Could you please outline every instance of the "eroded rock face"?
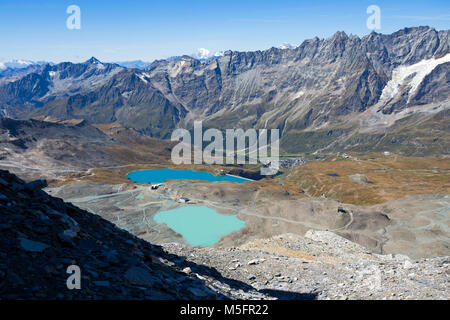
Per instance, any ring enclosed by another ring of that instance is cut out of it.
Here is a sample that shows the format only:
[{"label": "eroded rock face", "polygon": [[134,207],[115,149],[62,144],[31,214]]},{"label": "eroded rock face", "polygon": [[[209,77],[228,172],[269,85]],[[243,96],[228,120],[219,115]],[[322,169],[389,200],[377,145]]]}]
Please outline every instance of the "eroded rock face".
[{"label": "eroded rock face", "polygon": [[[361,38],[340,31],[326,39],[311,39],[292,49],[273,48],[263,51],[246,52],[226,51],[223,56],[207,61],[200,61],[188,56],[154,62],[144,70],[130,69],[92,59],[80,64],[63,63],[45,68],[0,86],[0,102],[4,116],[26,118],[42,115],[65,119],[82,118],[94,123],[107,123],[118,122],[124,126],[134,128],[153,136],[168,138],[175,127],[182,126],[190,128],[194,119],[204,120],[204,126],[223,129],[232,128],[279,128],[282,133],[281,147],[290,152],[311,152],[328,149],[335,151],[343,149],[363,151],[378,145],[387,130],[398,145],[407,145],[415,137],[422,137],[423,133],[409,132],[409,138],[401,140],[392,125],[397,120],[406,118],[403,124],[416,124],[416,119],[409,119],[410,112],[400,112],[417,105],[420,119],[429,113],[434,114],[448,107],[449,98],[448,83],[449,30],[440,31],[427,27],[404,28],[390,35],[373,33]],[[431,153],[434,147],[449,151],[437,144],[431,147],[425,144],[418,152]],[[373,129],[371,133],[366,132],[361,136],[353,135],[361,129]],[[435,60],[439,60],[437,66],[428,70]],[[404,153],[413,153],[412,148],[405,148]],[[433,107],[447,103],[442,109]]]},{"label": "eroded rock face", "polygon": [[[152,82],[157,83],[158,87],[169,100],[180,101],[193,116],[206,119],[209,125],[221,128],[226,126],[243,127],[280,128],[285,133],[295,129],[313,129],[327,124],[332,125],[340,122],[342,117],[355,113],[360,113],[377,104],[395,68],[401,65],[408,66],[427,59],[442,57],[449,52],[448,31],[439,32],[426,26],[417,28],[407,28],[390,35],[385,35],[373,33],[363,38],[338,32],[329,38],[307,40],[297,48],[285,50],[274,48],[265,51],[247,52],[226,51],[221,58],[203,63],[187,56],[171,61],[161,61],[148,67],[147,71]],[[447,101],[449,97],[442,89],[439,94],[422,94],[414,101]],[[390,114],[415,103],[391,101],[382,108]],[[439,88],[446,87],[441,82]],[[220,115],[214,115],[220,110]]]}]

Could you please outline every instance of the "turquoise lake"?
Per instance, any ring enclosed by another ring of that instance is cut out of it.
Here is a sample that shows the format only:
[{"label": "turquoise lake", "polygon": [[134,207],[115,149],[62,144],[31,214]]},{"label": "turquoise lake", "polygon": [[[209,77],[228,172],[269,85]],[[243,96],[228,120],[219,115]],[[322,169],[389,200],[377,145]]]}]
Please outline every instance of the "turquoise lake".
[{"label": "turquoise lake", "polygon": [[215,182],[216,181],[228,181],[241,183],[242,182],[251,181],[251,180],[239,177],[228,175],[219,176],[215,176],[208,172],[199,172],[191,170],[177,170],[166,168],[162,169],[140,170],[131,172],[126,175],[128,178],[134,182],[141,183],[162,183],[168,180],[199,180]]},{"label": "turquoise lake", "polygon": [[208,246],[217,243],[222,237],[231,233],[237,231],[246,227],[245,221],[241,220],[235,215],[224,215],[219,213],[213,209],[203,206],[195,206],[187,205],[171,210],[158,212],[153,218],[156,222],[165,223],[172,230],[182,235],[186,242],[193,246]]}]

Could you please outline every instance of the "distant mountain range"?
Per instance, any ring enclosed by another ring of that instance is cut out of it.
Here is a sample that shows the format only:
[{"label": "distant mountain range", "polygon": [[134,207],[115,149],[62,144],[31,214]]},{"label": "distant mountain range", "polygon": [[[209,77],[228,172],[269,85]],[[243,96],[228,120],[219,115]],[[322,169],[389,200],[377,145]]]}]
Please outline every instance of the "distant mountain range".
[{"label": "distant mountain range", "polygon": [[450,150],[449,114],[450,98],[450,30],[438,31],[429,27],[406,28],[389,35],[374,33],[361,37],[338,32],[326,39],[313,38],[296,47],[288,46],[253,52],[226,51],[220,56],[203,61],[187,56],[155,61],[146,67],[142,61],[117,64],[101,62],[94,58],[82,63],[62,63],[44,66],[15,78],[6,80],[0,74],[0,112],[5,117],[26,119],[37,116],[50,116],[62,119],[80,118],[92,123],[119,123],[155,137],[168,138],[174,128],[181,126],[190,128],[194,119],[204,120],[204,127],[227,128],[278,128],[282,133],[281,147],[284,152],[297,153],[348,151],[393,151],[408,154],[448,154]]},{"label": "distant mountain range", "polygon": [[[224,53],[218,52],[214,53],[204,48],[200,48],[195,52],[188,56],[190,56],[200,61],[205,61],[216,58],[220,57]],[[140,60],[133,60],[135,61],[131,61],[115,62],[115,63],[123,67],[130,68],[134,68],[143,70],[150,66],[153,62],[147,62]],[[164,60],[168,61],[172,61],[180,58],[180,56],[174,56],[164,59]]]},{"label": "distant mountain range", "polygon": [[21,60],[13,60],[11,61],[0,62],[0,70],[4,70],[8,68],[25,68],[35,63],[31,61]]},{"label": "distant mountain range", "polygon": [[33,65],[39,65],[52,64],[51,62],[41,61],[35,61],[27,60],[15,59],[13,60],[0,62],[0,72],[1,72],[7,69],[24,69],[29,67]]},{"label": "distant mountain range", "polygon": [[152,62],[147,62],[140,60],[132,60],[134,61],[129,61],[117,62],[115,63],[123,67],[129,68],[144,69],[150,65],[151,65]]}]

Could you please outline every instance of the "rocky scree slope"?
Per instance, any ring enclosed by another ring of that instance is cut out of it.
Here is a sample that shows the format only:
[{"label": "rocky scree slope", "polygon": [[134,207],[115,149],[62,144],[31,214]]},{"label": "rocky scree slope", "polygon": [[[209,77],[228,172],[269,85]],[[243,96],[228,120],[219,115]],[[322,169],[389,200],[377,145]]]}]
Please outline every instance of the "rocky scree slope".
[{"label": "rocky scree slope", "polygon": [[[42,180],[26,183],[8,172],[0,170],[0,299],[246,299],[448,299],[450,295],[449,279],[450,273],[449,257],[437,257],[415,260],[402,255],[382,255],[371,253],[365,248],[331,232],[309,230],[304,237],[292,234],[286,234],[264,239],[254,239],[238,247],[223,247],[219,245],[206,248],[194,248],[175,243],[165,243],[162,247],[153,245],[119,228],[99,216],[80,209],[40,190],[47,184]],[[66,270],[69,265],[78,265],[81,269],[81,290],[68,290],[66,283],[68,276]]]},{"label": "rocky scree slope", "polygon": [[[237,281],[232,282],[231,286],[215,270],[202,266],[196,266],[197,274],[181,270],[176,264],[185,258],[169,254],[158,247],[139,239],[98,216],[82,210],[57,198],[51,197],[40,189],[46,185],[44,179],[26,183],[6,171],[0,170],[0,299],[221,299],[243,297],[263,298],[268,296],[251,291],[251,287]],[[81,269],[81,290],[69,290],[66,285],[66,281],[69,276],[65,271],[69,265],[78,265]]]},{"label": "rocky scree slope", "polygon": [[[175,243],[169,243],[162,245],[167,251],[188,256],[192,262],[200,264],[205,263],[215,268],[226,277],[246,282],[261,292],[283,299],[301,299],[309,296],[320,300],[359,299],[372,300],[391,299],[435,299],[448,300],[450,296],[450,260],[448,256],[419,259],[411,259],[405,255],[395,254],[383,255],[372,253],[363,247],[328,231],[309,230],[303,237],[295,234],[285,234],[263,239],[256,239],[237,247],[227,247],[193,248]],[[192,271],[197,270],[192,265]]]}]

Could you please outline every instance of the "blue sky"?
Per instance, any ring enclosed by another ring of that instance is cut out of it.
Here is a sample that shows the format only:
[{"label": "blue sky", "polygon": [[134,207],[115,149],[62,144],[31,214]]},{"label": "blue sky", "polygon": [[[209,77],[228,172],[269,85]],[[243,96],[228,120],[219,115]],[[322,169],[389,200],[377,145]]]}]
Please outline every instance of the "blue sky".
[{"label": "blue sky", "polygon": [[[450,28],[450,0],[404,1],[344,1],[287,1],[243,0],[213,1],[163,1],[141,0],[114,1],[108,0],[0,0],[0,61],[19,58],[32,60],[61,61],[84,61],[93,55],[103,61],[120,61],[140,59],[150,61],[176,55],[193,53],[198,48],[206,48],[212,51],[236,50],[243,51],[267,49],[285,42],[298,45],[304,40],[315,37],[325,38],[340,30],[362,36],[370,32],[366,26],[367,15],[366,8],[371,4],[379,5],[381,11],[381,33],[391,33],[399,29],[411,26],[428,25],[440,30]],[[81,30],[69,30],[66,26],[67,15],[66,8],[73,4],[81,7]]]}]

